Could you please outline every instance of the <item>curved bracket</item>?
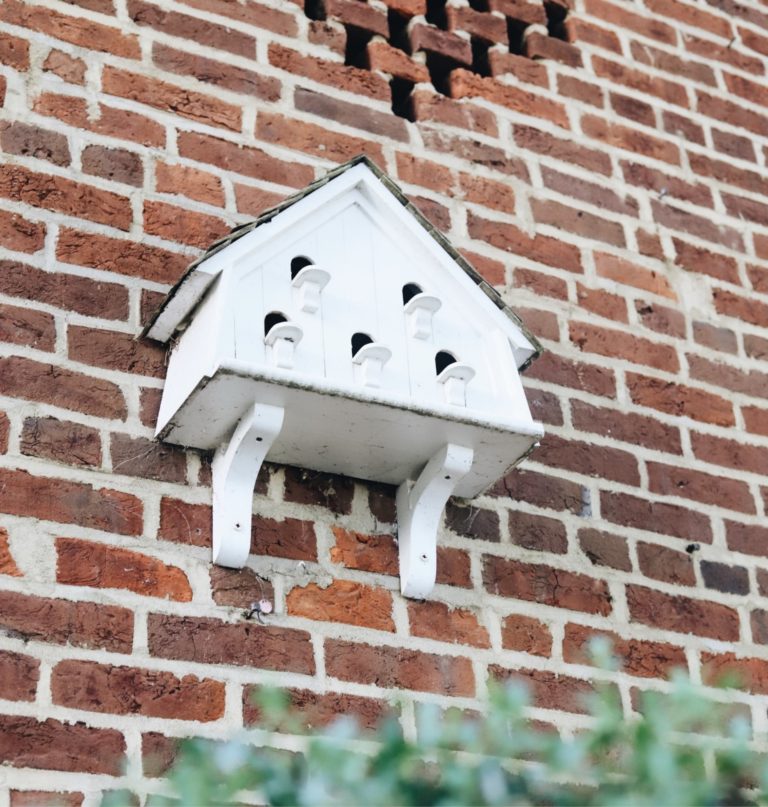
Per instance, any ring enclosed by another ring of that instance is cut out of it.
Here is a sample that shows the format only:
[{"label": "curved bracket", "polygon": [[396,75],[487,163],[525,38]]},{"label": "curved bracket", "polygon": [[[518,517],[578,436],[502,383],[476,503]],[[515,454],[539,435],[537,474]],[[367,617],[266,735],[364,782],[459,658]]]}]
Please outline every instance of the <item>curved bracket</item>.
[{"label": "curved bracket", "polygon": [[301,269],[292,280],[292,285],[298,290],[300,310],[310,313],[314,313],[319,310],[321,292],[330,280],[329,272],[315,265],[308,265]]},{"label": "curved bracket", "polygon": [[384,366],[389,360],[392,354],[390,349],[379,343],[373,342],[365,345],[358,350],[353,357],[352,362],[360,367],[359,379],[365,386],[380,387],[382,373]]},{"label": "curved bracket", "polygon": [[442,306],[441,299],[425,293],[420,293],[413,296],[406,304],[404,308],[408,321],[408,331],[412,337],[420,339],[428,339],[432,334],[432,317]]},{"label": "curved bracket", "polygon": [[466,390],[467,384],[475,377],[475,370],[470,366],[463,363],[456,362],[449,365],[438,375],[437,379],[443,386],[445,399],[447,403],[458,406],[466,406]]},{"label": "curved bracket", "polygon": [[448,443],[430,459],[415,482],[407,480],[398,487],[397,496],[399,559],[401,591],[404,596],[420,599],[426,598],[434,586],[436,577],[437,534],[445,504],[457,485],[471,468],[474,455],[473,449]]},{"label": "curved bracket", "polygon": [[271,356],[273,364],[284,369],[293,369],[295,348],[303,336],[303,330],[293,322],[283,322],[275,325],[271,328],[265,337],[265,344],[271,348]]},{"label": "curved bracket", "polygon": [[213,511],[212,543],[214,563],[231,568],[242,568],[246,563],[250,549],[253,494],[257,477],[264,459],[281,430],[284,417],[284,408],[256,403],[239,422],[228,444],[219,448],[215,454],[212,465]]}]

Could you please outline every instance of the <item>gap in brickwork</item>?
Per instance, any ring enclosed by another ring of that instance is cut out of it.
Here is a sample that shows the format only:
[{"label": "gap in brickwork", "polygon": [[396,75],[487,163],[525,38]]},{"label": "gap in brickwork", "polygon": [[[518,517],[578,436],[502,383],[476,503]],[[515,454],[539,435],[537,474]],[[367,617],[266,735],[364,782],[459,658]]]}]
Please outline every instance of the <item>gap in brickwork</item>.
[{"label": "gap in brickwork", "polygon": [[[381,33],[339,20],[344,26],[346,34],[345,65],[361,69],[370,69],[368,47],[374,36]],[[422,52],[430,80],[436,92],[450,97],[450,74],[457,68],[467,69],[467,65],[446,54],[425,48]],[[396,116],[413,121],[415,117],[411,95],[415,85],[409,73],[403,75],[393,75],[390,81],[391,109]],[[412,58],[413,52],[409,29],[412,18],[399,10],[387,9],[388,32],[387,42],[394,48]],[[549,36],[568,42],[565,24],[568,13],[568,8],[555,0],[542,0]],[[493,75],[488,51],[493,43],[473,35],[470,40],[472,59],[470,70],[479,76],[488,77]],[[506,22],[510,54],[526,56],[525,36],[531,22],[506,15]],[[443,31],[449,31],[447,0],[427,0],[424,18],[427,24]],[[304,13],[310,20],[321,21],[329,20],[323,0],[304,0]],[[489,0],[467,0],[473,12],[488,14],[492,8]]]},{"label": "gap in brickwork", "polygon": [[352,66],[364,69],[368,69],[369,65],[367,53],[367,46],[373,36],[371,32],[353,26],[346,26],[345,65]]},{"label": "gap in brickwork", "polygon": [[557,3],[545,2],[544,7],[547,18],[547,28],[550,36],[563,41],[567,41],[567,34],[565,24],[568,12],[567,8]]}]

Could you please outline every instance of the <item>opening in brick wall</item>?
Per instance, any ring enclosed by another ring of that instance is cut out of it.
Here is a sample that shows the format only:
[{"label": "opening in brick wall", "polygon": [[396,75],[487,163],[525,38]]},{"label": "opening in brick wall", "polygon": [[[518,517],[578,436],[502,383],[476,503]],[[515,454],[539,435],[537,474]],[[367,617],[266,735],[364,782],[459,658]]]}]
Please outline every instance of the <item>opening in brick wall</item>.
[{"label": "opening in brick wall", "polygon": [[[407,56],[426,66],[430,83],[439,94],[450,95],[450,74],[457,68],[467,69],[482,77],[496,76],[505,68],[492,65],[488,50],[500,45],[515,55],[539,59],[546,55],[539,44],[532,54],[525,41],[533,25],[539,32],[548,31],[543,37],[567,41],[566,21],[569,8],[560,2],[540,0],[540,5],[530,4],[524,11],[517,13],[497,0],[470,0],[465,8],[449,8],[446,0],[428,0],[424,17],[410,16],[400,10],[388,9],[385,27],[382,18],[357,13],[352,18],[344,5],[318,0],[304,0],[304,13],[310,20],[339,22],[344,28],[346,36],[344,64],[359,69],[371,69],[369,46],[374,38],[382,36],[385,29],[387,43]],[[413,120],[411,97],[415,84],[411,74],[393,72],[390,84],[392,111],[399,117]],[[368,4],[360,0],[360,7]]]}]

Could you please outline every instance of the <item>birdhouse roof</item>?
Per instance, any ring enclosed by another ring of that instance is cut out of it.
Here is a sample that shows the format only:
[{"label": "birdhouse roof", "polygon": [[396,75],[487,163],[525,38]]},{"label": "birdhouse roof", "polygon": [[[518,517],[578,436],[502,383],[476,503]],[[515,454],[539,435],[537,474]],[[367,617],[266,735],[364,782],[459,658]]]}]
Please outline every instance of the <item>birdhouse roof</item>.
[{"label": "birdhouse roof", "polygon": [[425,234],[478,286],[489,302],[505,316],[509,335],[513,339],[518,368],[522,370],[542,352],[540,343],[498,293],[431,222],[417,209],[398,185],[366,156],[360,155],[329,172],[300,191],[264,212],[253,221],[237,226],[228,234],[215,242],[189,266],[183,275],[172,288],[141,335],[166,343],[188,320],[225,265],[220,259],[212,260],[255,231],[268,235],[268,224],[278,222],[292,209],[312,195],[323,196],[320,192],[355,169],[362,174],[361,181],[377,181],[397,201],[399,214],[416,220]]}]

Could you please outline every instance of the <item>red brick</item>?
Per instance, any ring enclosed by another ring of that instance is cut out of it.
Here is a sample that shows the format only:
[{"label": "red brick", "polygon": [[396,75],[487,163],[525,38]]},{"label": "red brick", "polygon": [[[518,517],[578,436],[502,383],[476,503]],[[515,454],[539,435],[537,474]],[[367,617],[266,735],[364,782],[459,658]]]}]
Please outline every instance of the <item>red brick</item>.
[{"label": "red brick", "polygon": [[[499,173],[524,180],[530,181],[528,170],[522,158],[511,154],[506,150],[463,135],[450,134],[440,129],[426,128],[422,131],[423,142],[429,149],[448,154],[455,158],[463,159],[470,164],[470,169],[474,171],[478,166],[484,167],[495,173]],[[458,106],[461,102],[445,99]],[[469,102],[463,101],[465,108],[469,106]]]},{"label": "red brick", "polygon": [[744,596],[749,594],[750,586],[748,570],[744,567],[732,566],[722,563],[711,561],[701,560],[700,567],[703,581],[706,587],[724,593],[733,594]]},{"label": "red brick", "polygon": [[727,545],[730,550],[756,556],[768,557],[768,527],[761,525],[744,524],[727,520],[725,522]]},{"label": "red brick", "polygon": [[699,344],[712,349],[733,354],[737,353],[738,345],[735,333],[730,329],[716,326],[709,323],[701,322],[693,322],[693,332],[694,340]]},{"label": "red brick", "polygon": [[555,468],[563,468],[573,472],[597,477],[604,480],[609,479],[628,485],[639,485],[640,479],[636,460],[633,454],[625,451],[561,437],[558,435],[546,434],[535,452],[536,461]]},{"label": "red brick", "polygon": [[480,625],[476,614],[470,610],[458,608],[451,608],[446,604],[434,601],[426,602],[416,602],[412,601],[407,604],[411,635],[419,637],[486,648],[490,646],[488,634],[485,628]]},{"label": "red brick", "polygon": [[190,261],[188,257],[162,249],[122,239],[113,238],[93,233],[87,233],[65,228],[60,229],[56,250],[56,256],[58,260],[74,265],[80,265],[162,283],[173,283],[180,278]]},{"label": "red brick", "polygon": [[103,25],[84,17],[76,17],[36,5],[27,5],[17,0],[7,0],[3,6],[3,21],[8,24],[27,28],[71,44],[116,56],[132,59],[140,59],[140,50],[137,36],[121,34],[120,28]]},{"label": "red brick", "polygon": [[67,138],[63,135],[37,126],[17,121],[13,122],[0,122],[0,146],[5,152],[15,155],[35,158],[45,160],[59,166],[68,166],[71,159]]},{"label": "red brick", "polygon": [[184,89],[164,81],[119,69],[111,66],[104,66],[102,80],[103,91],[108,94],[134,101],[204,124],[226,128],[238,132],[241,128],[242,118],[239,108],[208,95]]},{"label": "red brick", "polygon": [[614,374],[612,370],[598,367],[594,365],[557,356],[551,352],[545,352],[527,369],[527,378],[532,378],[610,398],[615,397],[616,390]]},{"label": "red brick", "polygon": [[635,300],[635,309],[643,326],[656,332],[681,339],[686,338],[686,320],[683,314],[678,310],[658,304],[640,300]]},{"label": "red brick", "polygon": [[468,697],[475,695],[475,682],[471,664],[468,658],[435,655],[412,650],[385,646],[376,646],[340,640],[328,639],[325,644],[326,667],[328,675],[341,680],[381,686]]},{"label": "red brick", "polygon": [[697,459],[710,463],[758,474],[763,473],[768,466],[768,448],[745,444],[737,441],[694,432],[691,436],[693,452]]},{"label": "red brick", "polygon": [[133,638],[133,615],[130,610],[116,606],[32,596],[4,590],[0,595],[0,624],[5,630],[25,639],[86,648],[98,648],[120,653],[131,653]]},{"label": "red brick", "polygon": [[34,701],[39,677],[39,671],[40,661],[29,656],[4,650],[0,652],[0,697],[7,700],[16,701]]},{"label": "red brick", "polygon": [[713,204],[712,193],[708,187],[700,183],[694,183],[669,176],[666,172],[657,170],[648,166],[630,161],[621,161],[623,175],[626,181],[632,185],[656,192],[664,196],[669,196],[688,201],[693,204],[711,208]]},{"label": "red brick", "polygon": [[0,342],[21,345],[49,352],[54,349],[56,337],[56,328],[54,318],[48,313],[0,303]]},{"label": "red brick", "polygon": [[22,357],[0,358],[0,393],[13,397],[38,401],[102,417],[124,419],[126,414],[125,400],[119,388],[113,383],[55,366],[38,362]]},{"label": "red brick", "polygon": [[650,578],[674,585],[695,586],[696,582],[692,558],[690,554],[670,549],[661,545],[638,542],[637,549],[639,566],[641,573]]},{"label": "red brick", "polygon": [[569,97],[575,100],[583,102],[602,109],[604,102],[604,92],[602,88],[592,83],[570,76],[558,76],[557,81],[557,89],[559,95]]},{"label": "red brick", "polygon": [[49,272],[24,264],[11,261],[0,261],[0,293],[36,301],[64,309],[87,315],[110,319],[126,319],[128,315],[128,290],[117,284],[101,282],[61,272]]},{"label": "red brick", "polygon": [[617,35],[613,32],[571,14],[565,21],[564,26],[569,41],[594,45],[601,48],[620,54],[622,53],[622,45]]},{"label": "red brick", "polygon": [[[408,137],[404,121],[392,115],[360,104],[355,104],[340,100],[306,88],[298,87],[294,94],[294,105],[296,109],[318,116],[326,121],[333,120],[346,125],[400,141],[407,141]],[[299,188],[307,183],[296,183]]]},{"label": "red brick", "polygon": [[290,518],[280,521],[257,516],[253,518],[251,548],[252,554],[285,557],[298,560],[317,560],[317,548],[315,531],[311,522]]},{"label": "red brick", "polygon": [[754,112],[743,107],[738,104],[724,98],[711,95],[701,90],[696,90],[697,108],[702,114],[716,121],[728,121],[732,126],[747,130],[761,136],[765,132],[768,121],[765,115]]},{"label": "red brick", "polygon": [[473,103],[467,99],[457,101],[426,89],[416,89],[411,96],[412,109],[416,121],[432,121],[493,136],[497,135],[498,131],[495,116],[488,110]]},{"label": "red brick", "polygon": [[672,45],[677,43],[676,28],[660,20],[655,16],[643,16],[632,12],[623,7],[617,6],[607,0],[587,0],[585,7],[587,14],[605,22],[610,23],[624,29],[628,29],[642,36],[654,39]]},{"label": "red brick", "polygon": [[533,199],[531,203],[531,208],[537,223],[559,228],[580,235],[621,247],[625,245],[625,239],[622,225],[617,222],[611,221],[591,213],[550,200],[540,199]]},{"label": "red brick", "polygon": [[583,351],[613,358],[628,359],[634,363],[647,365],[667,372],[676,373],[680,370],[676,351],[672,346],[653,342],[622,332],[585,323],[571,321],[569,327],[570,340]]},{"label": "red brick", "polygon": [[180,500],[167,497],[163,497],[161,501],[160,514],[160,526],[157,538],[191,545],[207,547],[211,545],[211,535],[212,511],[209,505],[187,503]]},{"label": "red brick", "polygon": [[610,96],[611,105],[615,113],[646,126],[655,127],[655,113],[652,106],[634,98],[616,93],[611,93]]},{"label": "red brick", "polygon": [[188,166],[158,162],[155,167],[155,188],[159,193],[179,194],[203,203],[221,207],[224,205],[224,194],[220,179],[215,175],[199,169]]},{"label": "red brick", "polygon": [[369,535],[334,526],[332,530],[336,540],[335,546],[331,547],[331,558],[334,563],[341,564],[348,568],[357,570],[395,575],[398,570],[398,559],[397,548],[393,537],[389,535]]},{"label": "red brick", "polygon": [[387,20],[387,15],[377,8],[372,7],[354,0],[325,0],[323,5],[327,16],[337,20],[346,26],[350,26],[381,35],[386,39],[389,35],[389,26]]},{"label": "red brick", "polygon": [[500,596],[536,602],[540,604],[603,615],[611,613],[611,597],[606,583],[587,576],[539,564],[530,564],[489,555],[484,555],[483,583],[489,592]]},{"label": "red brick", "polygon": [[71,325],[68,331],[69,358],[90,365],[123,372],[162,378],[165,374],[165,349],[155,343],[144,340],[136,340],[132,334]]},{"label": "red brick", "polygon": [[469,556],[465,551],[451,547],[439,546],[437,550],[436,567],[437,565],[436,582],[441,585],[449,585],[464,588],[472,588],[472,583],[470,575],[470,561]]},{"label": "red brick", "polygon": [[85,75],[87,67],[84,61],[78,58],[73,57],[59,50],[51,49],[43,65],[43,70],[53,73],[69,83],[77,84],[81,85],[85,83]]},{"label": "red brick", "polygon": [[168,672],[133,667],[108,665],[90,661],[66,660],[58,663],[52,671],[51,690],[53,703],[70,708],[121,715],[135,714],[144,716],[208,722],[222,718],[224,711],[225,691],[223,682],[186,675],[181,678]]},{"label": "red brick", "polygon": [[256,43],[254,38],[238,30],[216,24],[210,21],[172,11],[168,11],[141,0],[128,0],[128,13],[135,24],[142,26],[147,26],[160,31],[164,34],[180,38],[186,41],[193,41],[205,46],[222,50],[247,58],[254,58]]},{"label": "red brick", "polygon": [[169,241],[186,244],[203,249],[229,232],[230,228],[226,222],[218,217],[193,211],[158,201],[145,201],[143,211],[143,224],[145,232]]},{"label": "red brick", "polygon": [[164,598],[176,601],[187,602],[192,599],[192,592],[187,577],[181,569],[165,564],[150,556],[118,547],[72,538],[56,538],[57,559],[56,576],[57,582],[64,584],[101,588],[129,590],[141,595]]},{"label": "red brick", "polygon": [[[688,95],[683,85],[649,74],[637,69],[627,67],[617,62],[593,55],[592,60],[593,67],[597,76],[610,81],[615,85],[623,85],[637,92],[653,96],[668,103],[684,107],[689,107]],[[667,160],[673,162],[676,160]]]},{"label": "red brick", "polygon": [[447,527],[458,534],[469,538],[500,543],[500,523],[498,513],[488,510],[477,508],[473,506],[462,506],[449,499],[445,512],[445,523]]},{"label": "red brick", "polygon": [[254,602],[264,599],[274,602],[275,597],[273,587],[270,581],[258,575],[251,569],[247,567],[240,569],[231,569],[211,564],[209,571],[211,594],[215,603],[219,605],[251,609]]},{"label": "red brick", "polygon": [[719,477],[693,470],[678,468],[658,463],[648,463],[649,483],[649,490],[665,495],[679,496],[708,504],[715,505],[750,514],[755,512],[755,503],[747,483],[729,478]]},{"label": "red brick", "polygon": [[765,659],[737,657],[735,653],[725,653],[717,654],[709,652],[704,652],[701,659],[702,663],[702,679],[705,684],[716,686],[722,686],[731,679],[730,687],[734,685],[751,693],[761,695],[768,695],[768,663]]},{"label": "red brick", "polygon": [[11,552],[8,533],[5,528],[0,527],[0,574],[17,577],[21,577],[22,573],[18,568]]},{"label": "red brick", "polygon": [[621,284],[630,286],[673,299],[678,299],[667,278],[656,271],[651,270],[614,255],[595,251],[594,257],[597,274],[601,277],[607,278]]},{"label": "red brick", "polygon": [[165,127],[158,122],[138,113],[102,105],[97,106],[98,114],[91,119],[85,100],[74,96],[56,95],[52,93],[41,93],[34,102],[34,111],[42,115],[56,118],[71,126],[104,135],[132,141],[148,146],[163,146],[166,141]]},{"label": "red brick", "polygon": [[546,24],[546,15],[543,8],[539,3],[528,0],[488,0],[488,4],[489,10],[498,12],[517,21],[524,22],[530,24]]},{"label": "red brick", "polygon": [[516,307],[516,312],[520,317],[528,328],[540,339],[547,339],[553,341],[560,341],[560,332],[557,314],[539,309],[524,308]]},{"label": "red brick", "polygon": [[338,162],[344,162],[360,154],[365,154],[382,166],[384,161],[380,145],[363,139],[336,132],[329,132],[326,128],[265,111],[261,111],[257,114],[256,127],[256,136],[260,140],[278,145],[282,148],[288,148]]},{"label": "red brick", "polygon": [[600,498],[601,513],[604,518],[616,524],[673,536],[686,540],[712,544],[712,533],[709,518],[704,514],[681,506],[646,500],[628,494],[603,491]]},{"label": "red brick", "polygon": [[591,685],[588,681],[547,671],[524,669],[509,669],[494,664],[488,667],[489,678],[502,681],[512,681],[525,685],[531,694],[533,705],[539,708],[578,713],[586,713],[588,709],[588,699],[593,690]]},{"label": "red brick", "polygon": [[[292,717],[299,717],[302,727],[309,731],[315,730],[328,726],[343,716],[353,717],[363,728],[374,729],[392,712],[392,707],[386,700],[331,692],[321,694],[304,689],[288,689],[287,693]],[[258,726],[263,718],[260,709],[253,703],[259,692],[259,686],[245,686],[243,692],[243,721],[246,726]]]},{"label": "red brick", "polygon": [[[759,644],[768,644],[768,611],[757,609],[752,611],[750,618],[751,628],[753,641]],[[760,594],[764,596],[765,592],[762,584],[766,582],[764,570],[758,570],[758,578],[760,589]]]},{"label": "red brick", "polygon": [[599,566],[604,566],[622,571],[632,571],[632,564],[626,539],[621,536],[589,528],[583,528],[578,531],[577,538],[582,551],[593,564]]},{"label": "red brick", "polygon": [[739,136],[734,134],[713,129],[712,133],[713,137],[713,145],[717,151],[730,157],[752,161],[756,161],[755,149],[752,143],[748,138]]},{"label": "red brick", "polygon": [[186,5],[210,13],[233,19],[256,28],[263,28],[276,33],[287,36],[295,36],[298,29],[295,18],[295,14],[291,14],[288,6],[284,11],[269,7],[253,0],[247,0],[243,2],[233,3],[228,0],[181,0]]},{"label": "red brick", "polygon": [[652,417],[594,406],[574,399],[571,403],[572,422],[575,428],[636,445],[640,445],[650,448],[671,453],[681,454],[682,450],[679,429],[663,423]]},{"label": "red brick", "polygon": [[696,143],[703,146],[705,142],[704,131],[702,127],[697,123],[693,122],[687,115],[676,112],[664,110],[661,117],[663,128],[667,133],[683,139],[687,142]]},{"label": "red brick", "polygon": [[569,43],[546,34],[535,31],[528,31],[525,36],[524,45],[525,55],[532,59],[545,59],[555,61],[576,68],[582,67],[581,52],[577,47]]},{"label": "red brick", "polygon": [[79,217],[125,230],[129,229],[132,218],[130,203],[126,197],[62,177],[37,173],[19,165],[5,164],[0,167],[0,196],[14,202],[27,204],[51,210],[69,216]]},{"label": "red brick", "polygon": [[757,435],[768,436],[768,409],[757,407],[742,407],[742,413],[747,431]]},{"label": "red brick", "polygon": [[716,310],[722,315],[741,319],[746,322],[763,328],[768,321],[768,303],[738,295],[725,289],[713,289],[713,297]]},{"label": "red brick", "polygon": [[81,424],[65,421],[52,417],[27,417],[24,421],[20,442],[21,453],[28,456],[33,456],[61,463],[84,467],[101,465],[101,442],[99,430]]},{"label": "red brick", "polygon": [[763,360],[768,359],[768,340],[753,334],[744,334],[744,346],[745,352],[748,357]]},{"label": "red brick", "polygon": [[114,149],[96,145],[88,145],[83,151],[81,157],[82,169],[84,173],[95,175],[110,180],[139,187],[143,186],[144,172],[140,156],[136,153],[125,149]]},{"label": "red brick", "polygon": [[[512,85],[504,84],[491,77],[486,78],[464,69],[456,69],[451,72],[449,78],[450,96],[455,99],[480,97],[518,113],[545,119],[565,129],[569,128],[565,107],[561,104]],[[469,50],[469,42],[465,43]]]},{"label": "red brick", "polygon": [[646,4],[647,9],[657,15],[670,18],[687,26],[699,28],[724,39],[732,39],[733,31],[730,21],[719,16],[714,15],[691,3],[682,4],[671,0],[649,0]]},{"label": "red brick", "polygon": [[274,67],[348,92],[352,94],[384,101],[390,101],[390,92],[388,83],[383,77],[371,71],[337,62],[319,59],[312,56],[307,56],[273,42],[268,49],[269,63]]},{"label": "red brick", "polygon": [[303,469],[290,467],[285,469],[285,487],[284,494],[287,501],[325,507],[338,514],[347,514],[351,512],[352,500],[354,492],[354,484],[350,478]]},{"label": "red brick", "polygon": [[691,61],[643,43],[632,41],[631,46],[631,54],[636,61],[667,73],[677,78],[685,78],[712,86],[717,86],[714,70],[707,64],[697,61]]},{"label": "red brick", "polygon": [[141,534],[142,526],[142,506],[140,500],[129,494],[104,488],[96,489],[87,484],[51,478],[35,477],[22,470],[1,470],[0,504],[7,509],[2,512],[62,523],[67,523],[129,535]]},{"label": "red brick", "polygon": [[567,541],[565,527],[562,522],[556,519],[526,513],[513,508],[509,513],[508,520],[509,530],[512,543],[530,550],[550,552],[558,554],[563,554],[567,552]]},{"label": "red brick", "polygon": [[156,657],[201,663],[244,666],[314,675],[315,667],[310,634],[304,631],[261,625],[252,622],[228,623],[217,619],[153,613],[148,616],[149,652]]},{"label": "red brick", "polygon": [[425,83],[430,81],[429,74],[426,66],[417,62],[401,50],[381,41],[373,41],[368,43],[367,48],[368,65],[371,70],[384,72],[394,77],[400,78],[415,83]]},{"label": "red brick", "polygon": [[513,287],[528,289],[538,297],[550,297],[559,300],[567,300],[569,296],[568,285],[565,280],[547,273],[539,272],[529,269],[521,268],[515,270],[513,276]]},{"label": "red brick", "polygon": [[35,790],[10,790],[10,803],[9,807],[38,807],[49,804],[58,807],[81,807],[84,799],[84,794],[76,792],[65,792],[57,791],[55,792]]},{"label": "red brick", "polygon": [[680,633],[693,633],[700,636],[726,641],[739,641],[739,619],[735,610],[718,603],[671,595],[636,585],[628,585],[626,591],[631,620],[657,628]]},{"label": "red brick", "polygon": [[[581,178],[559,172],[543,166],[541,170],[543,182],[546,187],[571,200],[579,200],[604,210],[633,216],[637,216],[638,209],[637,202],[633,199],[614,192],[601,185],[590,183]],[[601,240],[608,240],[608,236],[615,238],[619,237],[614,222],[606,222],[601,219],[595,222],[602,232]],[[589,214],[584,213],[581,217],[577,214],[576,220],[569,222],[567,229],[580,233],[585,225],[581,222],[582,218],[589,219]],[[572,218],[572,214],[563,211]]]},{"label": "red brick", "polygon": [[286,162],[270,156],[259,149],[238,146],[234,143],[198,133],[186,132],[179,135],[179,155],[188,158],[247,176],[289,186],[302,187],[312,181],[314,173],[308,165]]},{"label": "red brick", "polygon": [[539,235],[532,237],[512,224],[485,219],[469,211],[468,216],[468,229],[470,237],[484,241],[499,249],[534,260],[552,267],[578,273],[582,272],[580,253],[577,247],[557,239]]},{"label": "red brick", "polygon": [[384,589],[344,580],[334,580],[326,587],[322,588],[313,582],[303,587],[295,586],[289,593],[286,599],[287,612],[291,615],[329,622],[338,622],[385,631],[394,632],[395,628],[392,618],[392,595]]},{"label": "red brick", "polygon": [[45,224],[32,222],[20,215],[0,210],[0,245],[12,250],[30,253],[36,252],[42,248],[45,238],[46,228]]},{"label": "red brick", "polygon": [[0,41],[0,63],[7,65],[19,71],[25,71],[29,69],[29,42],[25,39],[13,36],[5,32],[2,41]]},{"label": "red brick", "polygon": [[625,150],[675,165],[680,164],[680,154],[678,146],[672,142],[642,132],[635,128],[609,122],[602,118],[590,114],[582,117],[581,123],[583,132],[586,136],[606,145]]},{"label": "red brick", "polygon": [[753,289],[759,293],[768,294],[768,269],[754,265],[747,265],[747,274]]},{"label": "red brick", "polygon": [[513,127],[515,142],[520,148],[573,165],[578,165],[590,172],[594,172],[608,176],[611,172],[611,159],[604,151],[590,149],[564,138],[557,137],[534,127],[516,123]]},{"label": "red brick", "polygon": [[101,774],[119,776],[123,774],[126,745],[122,733],[115,729],[94,728],[86,726],[82,723],[64,723],[58,720],[50,719],[39,721],[32,717],[1,715],[0,720],[0,760],[13,767]]},{"label": "red brick", "polygon": [[519,651],[546,657],[551,656],[552,644],[552,637],[548,627],[537,619],[516,614],[512,614],[503,619],[501,632],[503,649]]},{"label": "red brick", "polygon": [[448,31],[441,30],[435,26],[418,23],[409,28],[409,36],[411,52],[426,51],[443,57],[455,63],[469,66],[472,62],[472,52],[469,40]]},{"label": "red brick", "polygon": [[716,425],[731,426],[735,423],[732,404],[728,400],[702,390],[674,383],[635,374],[627,373],[627,384],[632,400],[638,405],[650,407],[674,416],[691,418]]},{"label": "red brick", "polygon": [[569,622],[565,628],[563,643],[563,657],[566,662],[581,664],[590,663],[589,643],[598,637],[609,639],[613,653],[620,661],[622,671],[634,676],[666,679],[674,669],[687,669],[686,657],[683,648],[665,643],[636,639],[624,638],[615,633],[599,631]]}]

